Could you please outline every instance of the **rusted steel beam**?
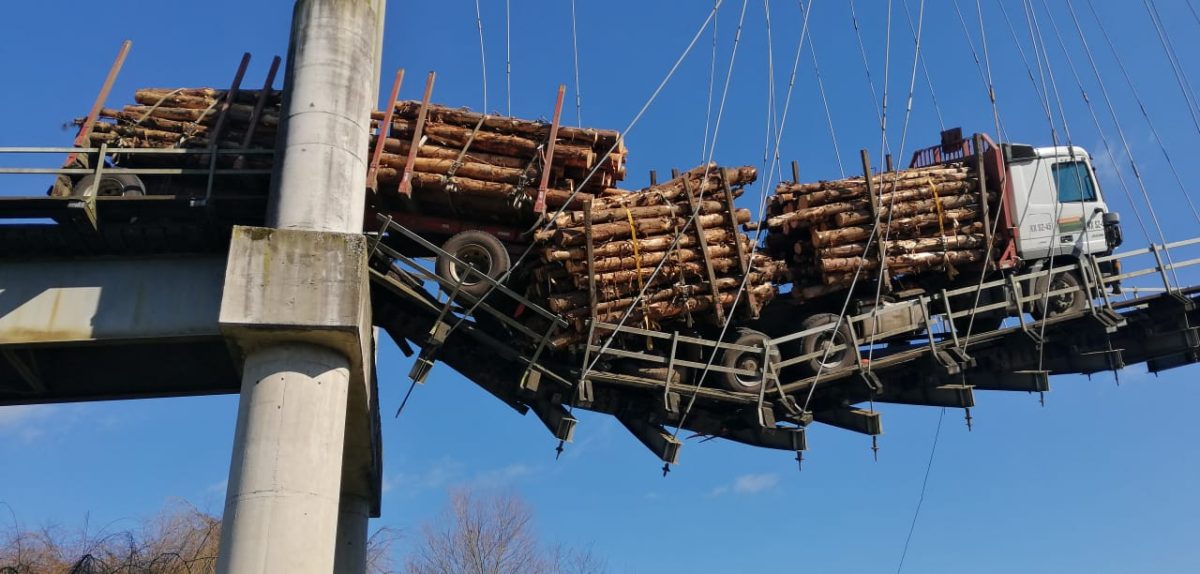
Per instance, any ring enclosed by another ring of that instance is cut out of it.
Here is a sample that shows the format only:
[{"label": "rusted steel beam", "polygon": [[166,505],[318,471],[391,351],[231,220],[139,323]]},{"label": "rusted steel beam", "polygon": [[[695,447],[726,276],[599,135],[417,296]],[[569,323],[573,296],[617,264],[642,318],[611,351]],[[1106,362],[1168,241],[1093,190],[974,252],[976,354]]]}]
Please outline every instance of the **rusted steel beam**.
[{"label": "rusted steel beam", "polygon": [[[74,148],[87,147],[92,129],[111,91],[113,85],[122,68],[132,45],[132,40],[125,40],[122,44],[89,113],[81,125],[73,143]],[[69,180],[60,176],[54,187],[53,195],[69,195]],[[72,167],[79,159],[79,152],[71,152],[63,163],[63,167]]]},{"label": "rusted steel beam", "polygon": [[552,121],[546,153],[544,157],[543,168],[534,206],[534,213],[544,213],[546,208],[545,199],[548,185],[558,132],[565,91],[565,85],[560,84],[558,89],[556,103]]},{"label": "rusted steel beam", "polygon": [[379,123],[374,147],[369,164],[367,180],[367,187],[370,192],[376,192],[378,188],[378,169],[386,141],[392,127],[392,123],[399,91],[403,81],[405,70],[401,67],[397,72],[393,82],[383,121]]},{"label": "rusted steel beam", "polygon": [[251,113],[247,129],[241,144],[242,149],[248,148],[256,131],[257,126],[264,110],[267,102],[271,94],[275,78],[281,62],[280,56],[275,56],[272,61],[270,66],[262,88],[256,101],[255,106]]},{"label": "rusted steel beam", "polygon": [[413,168],[426,122],[430,100],[436,77],[436,72],[431,71],[428,75],[418,116],[408,157],[398,189],[399,193],[406,197],[411,197]]}]

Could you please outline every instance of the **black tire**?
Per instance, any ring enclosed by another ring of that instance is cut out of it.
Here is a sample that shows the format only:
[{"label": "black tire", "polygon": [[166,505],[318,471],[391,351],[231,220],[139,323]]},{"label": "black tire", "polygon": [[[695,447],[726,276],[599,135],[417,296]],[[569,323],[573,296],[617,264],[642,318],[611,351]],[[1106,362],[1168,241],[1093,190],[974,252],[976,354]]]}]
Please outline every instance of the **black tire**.
[{"label": "black tire", "polygon": [[[110,174],[102,173],[99,184],[93,193],[97,197],[125,197],[144,196],[146,192],[145,185],[135,174]],[[95,180],[95,174],[85,176],[75,183],[72,189],[72,196],[84,196],[92,187]]]},{"label": "black tire", "polygon": [[[1082,288],[1082,281],[1074,270],[1055,272],[1052,277],[1048,276],[1042,276],[1036,281],[1034,294],[1038,297],[1034,300],[1032,314],[1035,319],[1039,320],[1071,314],[1083,311],[1087,305],[1087,297]],[[1076,287],[1076,290],[1069,293],[1044,297],[1047,292]]]},{"label": "black tire", "polygon": [[[720,359],[720,366],[732,369],[734,368],[761,372],[763,355],[761,351],[753,352],[730,349],[722,352]],[[761,375],[741,375],[734,373],[721,372],[719,377],[724,387],[731,391],[758,394],[762,388],[763,382]],[[728,342],[735,345],[751,347],[763,347],[769,339],[764,333],[748,328],[737,328],[734,338]],[[781,356],[777,348],[772,348],[770,358],[772,362],[781,362]]]},{"label": "black tire", "polygon": [[[476,273],[481,273],[493,279],[499,279],[508,271],[511,264],[509,253],[502,242],[492,234],[477,230],[467,230],[454,235],[443,244],[442,249],[473,268]],[[459,291],[478,297],[485,295],[490,289],[490,284],[475,274],[467,275],[468,269],[464,266],[453,263],[449,257],[439,256],[436,263],[436,271],[439,276],[452,283],[457,283],[466,276]]]},{"label": "black tire", "polygon": [[963,337],[968,336],[968,330],[971,336],[998,330],[1006,317],[1002,314],[995,312],[987,312],[974,315],[973,324],[970,315],[953,319],[953,324],[958,336]]},{"label": "black tire", "polygon": [[[806,336],[802,340],[802,354],[805,355],[825,349],[831,342],[835,345],[845,344],[852,345],[855,339],[852,328],[847,321],[843,320],[835,331],[827,331]],[[857,359],[857,354],[853,348],[848,347],[837,351],[830,352],[827,356],[814,357],[805,363],[810,374],[826,373],[840,369],[854,366]],[[839,322],[839,316],[829,313],[819,313],[806,318],[801,325],[801,331]]]},{"label": "black tire", "polygon": [[[999,329],[1007,315],[1004,310],[994,310],[975,314],[974,318],[968,315],[953,319],[952,323],[958,335],[962,337],[967,335],[969,329],[971,336]],[[970,310],[976,303],[976,298],[974,292],[952,297],[950,302],[952,310],[957,313]],[[1003,302],[1005,298],[1003,291],[995,288],[983,290],[979,295],[977,303],[981,307]]]}]

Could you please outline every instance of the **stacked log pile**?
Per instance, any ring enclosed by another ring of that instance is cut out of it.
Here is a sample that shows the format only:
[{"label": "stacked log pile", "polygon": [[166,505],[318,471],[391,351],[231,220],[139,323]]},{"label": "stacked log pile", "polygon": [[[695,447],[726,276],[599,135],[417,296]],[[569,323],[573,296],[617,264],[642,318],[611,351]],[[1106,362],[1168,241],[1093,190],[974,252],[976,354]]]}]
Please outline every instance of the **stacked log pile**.
[{"label": "stacked log pile", "polygon": [[626,325],[657,327],[676,320],[716,321],[732,312],[738,290],[746,279],[746,289],[738,309],[756,308],[776,295],[774,280],[787,268],[767,256],[755,253],[751,239],[738,229],[752,218],[749,210],[734,208],[732,200],[757,176],[754,167],[724,168],[705,164],[667,182],[621,196],[596,198],[583,209],[562,213],[552,227],[536,234],[543,247],[533,270],[533,286],[548,308],[568,319],[574,329],[552,342],[559,347],[586,339],[587,318],[615,324],[629,311]]},{"label": "stacked log pile", "polygon": [[[869,185],[864,177],[812,183],[780,183],[768,207],[768,252],[789,262],[794,291],[798,297],[812,298],[846,289],[861,268],[860,279],[878,278],[881,255],[888,277],[911,276],[932,271],[953,274],[962,268],[983,263],[987,251],[981,201],[994,202],[995,196],[981,196],[979,181],[972,168],[962,162],[875,175]],[[874,228],[878,216],[879,230]]]},{"label": "stacked log pile", "polygon": [[[258,90],[241,90],[224,111],[224,119],[220,120],[225,104],[227,91],[210,88],[145,88],[136,90],[134,97],[136,103],[119,109],[103,108],[98,115],[107,121],[96,122],[91,133],[92,146],[107,142],[110,146],[152,148],[200,148],[212,146],[217,124],[221,122],[220,133],[216,134],[216,146],[227,149],[273,148],[278,127],[281,92],[273,91],[263,94]],[[134,155],[127,162],[179,161],[179,157]],[[271,156],[246,156],[260,158],[257,163],[270,166]],[[198,161],[208,161],[198,156],[191,156]]]},{"label": "stacked log pile", "polygon": [[[430,212],[460,215],[511,217],[514,210],[518,216],[529,216],[545,166],[544,162],[552,126],[545,122],[489,115],[431,104],[427,108],[413,168],[413,199]],[[617,131],[559,126],[550,164],[546,205],[550,211],[565,207],[570,197],[574,209],[597,197],[625,193],[614,186],[624,178],[627,151]],[[386,140],[378,176],[381,187],[398,186],[410,153],[421,110],[420,101],[396,102],[390,134]],[[374,121],[383,121],[384,113],[375,112]]]},{"label": "stacked log pile", "polygon": [[[440,215],[509,222],[537,217],[531,210],[541,180],[551,127],[545,122],[482,114],[430,104],[412,167],[413,203],[404,203],[395,195],[410,155],[421,102],[397,101],[390,132],[385,141],[377,175],[382,207]],[[226,106],[227,91],[213,88],[146,88],[135,90],[135,104],[116,109],[103,109],[91,135],[93,145],[152,148],[205,148],[213,145],[218,123],[215,145],[225,149],[273,148],[280,119],[281,91],[239,90],[234,102]],[[625,193],[614,186],[624,178],[627,151],[617,131],[560,126],[557,134],[545,202],[549,211],[564,207],[576,188],[581,188],[572,201],[576,208],[589,199]],[[168,164],[207,167],[208,156],[187,156],[183,163],[179,156],[133,155],[123,161],[126,168]],[[240,157],[240,166],[270,168],[272,156],[249,155]],[[384,119],[382,111],[372,115],[375,125]],[[222,167],[234,162],[231,156],[220,159]]]}]

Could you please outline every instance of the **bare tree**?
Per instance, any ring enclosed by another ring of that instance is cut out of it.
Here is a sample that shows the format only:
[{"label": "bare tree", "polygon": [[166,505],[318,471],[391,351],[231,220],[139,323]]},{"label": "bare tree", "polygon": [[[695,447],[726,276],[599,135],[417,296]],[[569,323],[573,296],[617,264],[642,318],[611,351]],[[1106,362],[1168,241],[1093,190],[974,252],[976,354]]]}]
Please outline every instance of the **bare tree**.
[{"label": "bare tree", "polygon": [[533,528],[533,514],[528,505],[515,494],[476,494],[460,489],[451,492],[449,505],[440,523],[424,525],[422,542],[407,562],[408,574],[603,574],[607,567],[589,551],[582,551],[562,546],[546,547],[537,538]]},{"label": "bare tree", "polygon": [[[220,532],[220,518],[199,510],[183,501],[166,508],[163,512],[132,529],[111,532],[106,527],[94,532],[86,523],[73,535],[60,528],[48,527],[35,530],[22,529],[14,517],[10,531],[0,536],[0,574],[213,574],[215,570]],[[395,572],[391,549],[397,537],[394,530],[383,528],[376,531],[368,541],[368,574],[388,574]]]}]

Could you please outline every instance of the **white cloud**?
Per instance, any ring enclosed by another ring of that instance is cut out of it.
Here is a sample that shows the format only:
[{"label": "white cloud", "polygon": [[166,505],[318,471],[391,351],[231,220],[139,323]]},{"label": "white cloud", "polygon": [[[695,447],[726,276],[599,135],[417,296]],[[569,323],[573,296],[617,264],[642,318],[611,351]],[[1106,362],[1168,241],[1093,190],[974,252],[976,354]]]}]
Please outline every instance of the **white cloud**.
[{"label": "white cloud", "polygon": [[719,486],[710,491],[709,496],[714,497],[721,496],[730,493],[751,495],[760,493],[771,490],[777,486],[780,480],[779,475],[774,473],[767,473],[763,474],[749,474],[741,475],[735,478],[732,484]]},{"label": "white cloud", "polygon": [[464,464],[456,459],[445,457],[436,461],[428,468],[420,472],[408,473],[390,473],[385,471],[382,486],[383,493],[387,493],[394,489],[406,491],[410,494],[415,494],[421,491],[441,489],[450,483],[460,479],[463,473]]},{"label": "white cloud", "polygon": [[769,474],[750,474],[739,476],[735,481],[733,487],[734,492],[744,494],[755,494],[769,490],[775,487],[779,482],[780,478],[778,474],[771,473]]},{"label": "white cloud", "polygon": [[45,433],[44,423],[56,415],[60,408],[55,405],[16,405],[0,407],[0,430],[13,430],[21,440],[28,443],[42,437]]},{"label": "white cloud", "polygon": [[484,471],[477,474],[471,482],[476,485],[488,488],[490,488],[508,485],[521,478],[534,474],[535,468],[522,463],[514,463],[501,468]]}]

